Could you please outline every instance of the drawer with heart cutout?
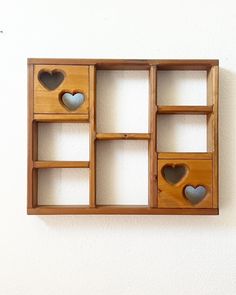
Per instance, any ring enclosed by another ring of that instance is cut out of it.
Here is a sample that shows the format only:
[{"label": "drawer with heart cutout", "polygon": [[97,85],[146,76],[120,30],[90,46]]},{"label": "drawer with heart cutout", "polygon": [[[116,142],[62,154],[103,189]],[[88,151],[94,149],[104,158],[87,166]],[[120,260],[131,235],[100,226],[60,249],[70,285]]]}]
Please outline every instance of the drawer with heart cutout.
[{"label": "drawer with heart cutout", "polygon": [[34,65],[34,113],[39,114],[88,114],[89,108],[89,66],[62,65]]},{"label": "drawer with heart cutout", "polygon": [[158,159],[158,208],[212,208],[212,181],[213,177],[212,170],[212,159],[172,159]]}]

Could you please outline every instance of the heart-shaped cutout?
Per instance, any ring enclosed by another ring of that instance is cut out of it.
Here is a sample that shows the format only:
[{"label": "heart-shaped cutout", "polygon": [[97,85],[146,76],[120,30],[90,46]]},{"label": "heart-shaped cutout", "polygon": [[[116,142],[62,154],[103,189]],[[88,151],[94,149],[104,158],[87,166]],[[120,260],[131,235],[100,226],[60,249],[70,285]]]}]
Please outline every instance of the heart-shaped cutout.
[{"label": "heart-shaped cutout", "polygon": [[68,110],[73,111],[77,109],[84,103],[85,99],[85,97],[83,93],[79,92],[73,93],[73,94],[68,92],[64,92],[61,96],[61,100],[63,104]]},{"label": "heart-shaped cutout", "polygon": [[185,187],[184,192],[185,197],[194,205],[197,204],[202,201],[205,197],[207,193],[207,189],[202,185],[201,185],[194,187],[190,185],[189,185]]},{"label": "heart-shaped cutout", "polygon": [[186,174],[187,172],[187,168],[185,165],[179,164],[171,164],[173,165],[167,164],[169,165],[165,165],[162,169],[162,174],[166,181],[171,184],[176,184],[182,180]]},{"label": "heart-shaped cutout", "polygon": [[46,70],[41,70],[38,75],[38,79],[43,86],[48,90],[55,90],[64,80],[64,75],[61,71],[57,70],[48,71]]}]

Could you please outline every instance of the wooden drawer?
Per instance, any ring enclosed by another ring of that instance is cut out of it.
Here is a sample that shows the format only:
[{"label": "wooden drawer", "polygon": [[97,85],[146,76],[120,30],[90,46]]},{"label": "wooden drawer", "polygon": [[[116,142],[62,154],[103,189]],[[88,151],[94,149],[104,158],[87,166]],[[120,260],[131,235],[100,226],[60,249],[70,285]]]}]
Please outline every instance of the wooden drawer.
[{"label": "wooden drawer", "polygon": [[[34,65],[34,113],[38,113],[71,114],[71,113],[78,114],[87,114],[89,109],[89,66],[58,65]],[[73,95],[77,93],[81,93],[81,97],[83,97],[83,102],[77,105],[77,108],[69,109],[67,105],[64,104],[62,97],[64,93],[69,93],[69,100],[70,98],[70,93],[73,100]]]},{"label": "wooden drawer", "polygon": [[213,204],[212,185],[213,178],[212,169],[212,160],[200,159],[196,160],[188,159],[190,160],[182,159],[164,159],[162,160],[158,160],[158,208],[212,208]]}]

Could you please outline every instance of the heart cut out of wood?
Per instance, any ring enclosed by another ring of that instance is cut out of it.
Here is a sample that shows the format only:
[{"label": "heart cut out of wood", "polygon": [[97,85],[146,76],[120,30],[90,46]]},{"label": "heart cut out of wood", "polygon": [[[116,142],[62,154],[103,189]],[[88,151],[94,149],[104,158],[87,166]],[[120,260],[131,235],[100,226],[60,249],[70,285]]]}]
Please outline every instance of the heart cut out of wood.
[{"label": "heart cut out of wood", "polygon": [[168,183],[172,184],[176,184],[182,180],[186,174],[187,173],[187,169],[185,165],[178,164],[174,165],[176,164],[168,165],[170,164],[163,166],[162,172],[163,176]]},{"label": "heart cut out of wood", "polygon": [[80,92],[74,93],[65,92],[61,97],[61,100],[63,104],[68,110],[73,111],[77,109],[84,103],[85,99],[85,98],[84,94]]},{"label": "heart cut out of wood", "polygon": [[43,86],[48,90],[54,90],[60,86],[60,85],[64,80],[64,75],[61,71],[57,70],[48,71],[46,70],[42,70],[38,75],[38,79]]},{"label": "heart cut out of wood", "polygon": [[184,192],[185,197],[194,205],[197,204],[202,201],[205,197],[207,193],[207,189],[203,186],[202,185],[195,187],[189,185],[185,187]]}]

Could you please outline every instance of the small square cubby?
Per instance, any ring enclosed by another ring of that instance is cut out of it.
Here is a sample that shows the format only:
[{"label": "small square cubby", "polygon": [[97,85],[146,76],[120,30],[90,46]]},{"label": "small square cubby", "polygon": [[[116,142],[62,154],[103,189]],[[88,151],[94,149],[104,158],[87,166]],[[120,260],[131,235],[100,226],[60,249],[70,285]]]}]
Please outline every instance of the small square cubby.
[{"label": "small square cubby", "polygon": [[181,71],[178,70],[174,71],[157,71],[157,97],[158,105],[165,105],[169,106],[182,105],[190,106],[191,105],[196,106],[200,105],[205,106],[207,105],[207,71]]},{"label": "small square cubby", "polygon": [[145,70],[138,71],[126,70],[118,71],[120,70],[99,70],[97,73],[97,91],[96,95],[97,131],[100,133],[144,133],[148,132],[148,117],[149,95],[149,72]]},{"label": "small square cubby", "polygon": [[207,115],[188,115],[157,115],[157,148],[158,152],[207,152]]},{"label": "small square cubby", "polygon": [[57,65],[35,65],[34,70],[34,84],[33,88],[34,94],[34,114],[41,114],[88,114],[89,104],[89,66]]},{"label": "small square cubby", "polygon": [[89,169],[65,168],[53,168],[51,169],[38,169],[38,204],[41,205],[89,205]]},{"label": "small square cubby", "polygon": [[38,123],[38,160],[41,161],[89,161],[89,124],[83,123]]},{"label": "small square cubby", "polygon": [[182,154],[177,158],[163,158],[158,160],[158,208],[211,208],[213,204],[213,196],[212,192],[213,188],[212,160],[208,158],[196,159],[186,159],[186,155]]},{"label": "small square cubby", "polygon": [[126,141],[117,140],[115,141],[97,141],[97,151],[96,170],[97,174],[96,185],[96,200],[98,205],[148,205],[148,141],[136,141],[132,140]]}]

